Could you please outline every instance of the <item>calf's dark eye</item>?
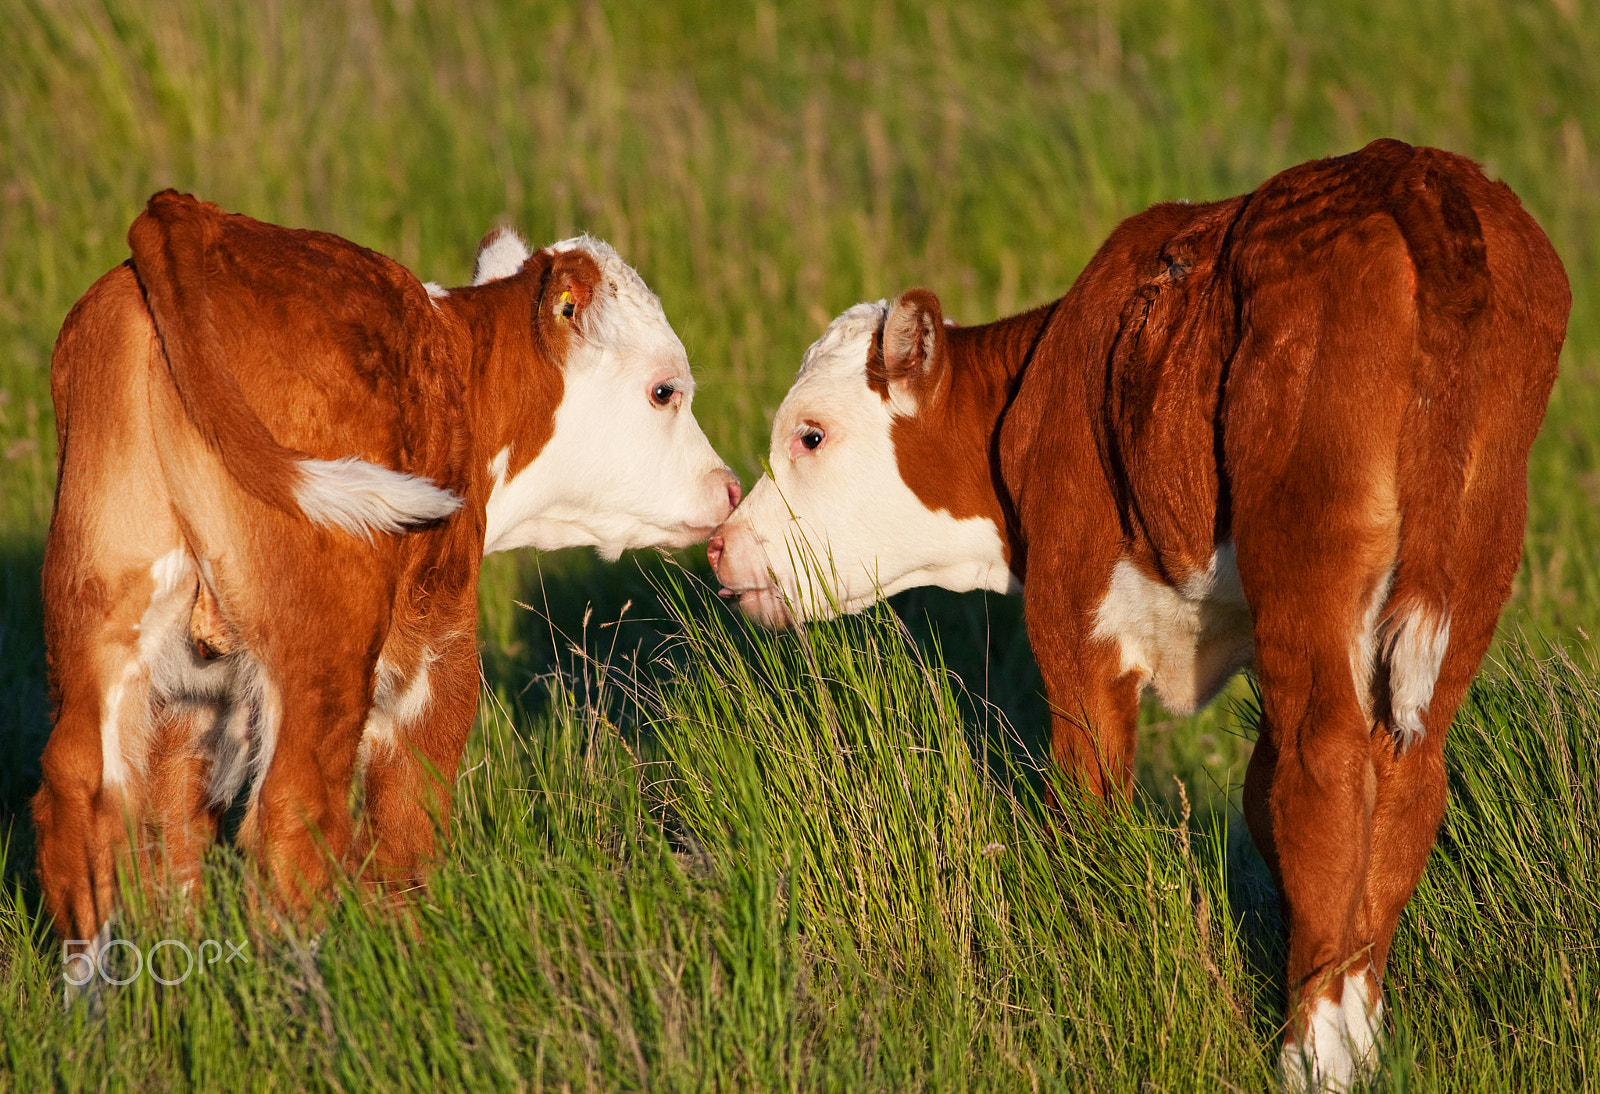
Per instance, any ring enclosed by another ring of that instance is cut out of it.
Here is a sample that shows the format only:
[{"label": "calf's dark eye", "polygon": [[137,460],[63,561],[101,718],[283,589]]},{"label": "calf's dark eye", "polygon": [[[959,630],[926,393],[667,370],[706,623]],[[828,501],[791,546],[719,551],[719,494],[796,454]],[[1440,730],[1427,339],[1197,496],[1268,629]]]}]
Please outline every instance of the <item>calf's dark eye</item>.
[{"label": "calf's dark eye", "polygon": [[669,404],[676,390],[675,385],[664,382],[658,384],[652,389],[651,396],[653,401],[659,406],[663,407]]},{"label": "calf's dark eye", "polygon": [[822,430],[812,426],[802,433],[800,439],[802,444],[806,449],[814,451],[820,446],[824,439],[824,434]]}]

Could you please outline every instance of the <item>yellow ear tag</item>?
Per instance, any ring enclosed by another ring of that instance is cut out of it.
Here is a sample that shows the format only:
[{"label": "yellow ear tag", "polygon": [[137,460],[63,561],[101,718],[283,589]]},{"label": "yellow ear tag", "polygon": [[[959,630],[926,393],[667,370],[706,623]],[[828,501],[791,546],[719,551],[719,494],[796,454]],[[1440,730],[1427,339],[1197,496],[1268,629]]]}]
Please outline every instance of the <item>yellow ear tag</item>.
[{"label": "yellow ear tag", "polygon": [[572,294],[568,291],[564,291],[559,298],[560,304],[558,310],[560,315],[565,318],[572,318],[575,313],[575,305]]}]

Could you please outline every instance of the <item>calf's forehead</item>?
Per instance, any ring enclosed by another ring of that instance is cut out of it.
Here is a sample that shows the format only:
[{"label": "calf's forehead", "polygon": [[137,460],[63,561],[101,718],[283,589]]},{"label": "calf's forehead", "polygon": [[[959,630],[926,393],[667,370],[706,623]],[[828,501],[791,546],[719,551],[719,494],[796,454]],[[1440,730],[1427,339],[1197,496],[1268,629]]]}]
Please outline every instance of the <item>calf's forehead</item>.
[{"label": "calf's forehead", "polygon": [[775,446],[790,433],[798,422],[809,418],[859,415],[864,407],[882,400],[867,386],[866,365],[872,342],[886,312],[886,305],[879,303],[857,305],[834,320],[821,337],[808,348],[797,376],[774,418],[772,439]]}]

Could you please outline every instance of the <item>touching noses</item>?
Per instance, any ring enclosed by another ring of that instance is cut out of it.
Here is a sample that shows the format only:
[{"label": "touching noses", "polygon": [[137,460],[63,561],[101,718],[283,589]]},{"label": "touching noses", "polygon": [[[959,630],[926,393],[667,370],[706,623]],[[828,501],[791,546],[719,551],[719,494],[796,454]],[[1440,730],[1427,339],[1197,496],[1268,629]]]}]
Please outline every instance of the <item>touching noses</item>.
[{"label": "touching noses", "polygon": [[724,559],[727,545],[724,531],[743,498],[743,492],[737,478],[730,474],[727,487],[728,493],[729,511],[713,530],[707,542],[707,557],[714,574],[722,578],[719,568]]},{"label": "touching noses", "polygon": [[707,484],[709,492],[701,495],[707,508],[700,524],[701,529],[714,529],[728,519],[742,498],[742,489],[737,476],[726,466],[712,473]]},{"label": "touching noses", "polygon": [[729,506],[729,515],[737,508],[742,498],[742,490],[740,482],[736,475],[730,470],[725,468],[727,494]]},{"label": "touching noses", "polygon": [[742,498],[742,491],[739,480],[730,473],[727,485],[729,507],[729,513],[717,526],[707,543],[707,556],[714,573],[718,572],[717,568],[724,554],[725,546],[725,538],[721,531],[721,527],[737,508]]}]

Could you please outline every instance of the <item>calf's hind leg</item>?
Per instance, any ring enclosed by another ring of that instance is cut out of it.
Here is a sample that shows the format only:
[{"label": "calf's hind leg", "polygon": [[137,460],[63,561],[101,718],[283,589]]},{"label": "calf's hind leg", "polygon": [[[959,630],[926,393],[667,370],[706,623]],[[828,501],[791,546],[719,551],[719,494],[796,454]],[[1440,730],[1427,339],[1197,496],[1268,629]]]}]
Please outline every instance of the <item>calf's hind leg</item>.
[{"label": "calf's hind leg", "polygon": [[1362,703],[1357,674],[1363,671],[1363,639],[1374,598],[1382,596],[1394,546],[1392,527],[1367,519],[1367,507],[1307,506],[1298,498],[1299,523],[1270,519],[1271,507],[1264,507],[1259,521],[1248,505],[1236,513],[1239,569],[1255,620],[1255,661],[1264,705],[1259,740],[1245,780],[1246,811],[1253,838],[1274,872],[1289,928],[1287,971],[1290,1021],[1283,1052],[1284,1071],[1291,1082],[1311,1070],[1315,1083],[1343,1090],[1372,1059],[1378,1034],[1379,988],[1363,906],[1372,862],[1372,833],[1379,782],[1372,755],[1370,715]]},{"label": "calf's hind leg", "polygon": [[453,781],[473,724],[478,698],[478,660],[471,630],[457,633],[415,669],[406,685],[395,687],[396,696],[387,702],[382,680],[362,745],[365,759],[363,812],[351,862],[371,882],[403,889],[419,883],[421,870],[434,851],[434,833],[449,823]]},{"label": "calf's hind leg", "polygon": [[121,750],[121,738],[135,734],[145,690],[131,655],[126,668],[113,672],[113,683],[90,674],[57,683],[57,721],[42,757],[43,783],[31,803],[37,836],[37,862],[45,903],[61,936],[90,941],[111,916],[117,901],[117,871],[126,865],[130,830],[139,826],[142,786]]},{"label": "calf's hind leg", "polygon": [[[1449,642],[1423,720],[1424,734],[1407,749],[1398,751],[1391,733],[1380,731],[1372,737],[1372,753],[1379,784],[1373,822],[1373,853],[1365,899],[1376,968],[1383,972],[1401,911],[1418,885],[1445,811],[1446,781],[1443,753],[1446,732],[1491,643],[1501,609],[1508,597],[1522,550],[1525,509],[1519,490],[1526,477],[1525,461],[1511,459],[1498,467],[1486,457],[1475,488],[1464,499],[1461,527],[1470,531],[1458,536],[1450,559],[1452,588]],[[1509,491],[1497,485],[1505,480],[1514,484]],[[1501,451],[1516,452],[1509,444]]]},{"label": "calf's hind leg", "polygon": [[85,578],[83,561],[66,556],[54,542],[45,555],[46,629],[55,724],[42,756],[43,782],[32,803],[37,839],[37,861],[45,902],[62,937],[92,940],[115,909],[118,870],[128,865],[129,836],[142,827],[150,730],[149,668],[141,658],[138,641],[141,617],[156,586],[146,566],[135,566],[120,574],[96,567]]},{"label": "calf's hind leg", "polygon": [[156,829],[155,864],[150,876],[160,878],[166,890],[189,892],[199,880],[203,855],[216,838],[225,804],[211,803],[209,786],[213,760],[199,747],[204,730],[216,717],[214,709],[185,704],[164,704],[155,713],[155,742],[150,761],[150,813]]},{"label": "calf's hind leg", "polygon": [[[334,866],[343,861],[350,842],[351,824],[348,799],[366,702],[366,681],[360,665],[330,662],[315,675],[300,675],[296,686],[285,686],[278,700],[280,710],[271,760],[253,796],[239,831],[238,842],[255,857],[284,907],[303,915],[326,894],[334,878]],[[296,674],[286,672],[281,679],[296,680]]]},{"label": "calf's hind leg", "polygon": [[[261,723],[265,770],[254,789],[238,837],[269,878],[282,905],[302,915],[326,895],[349,850],[351,835],[350,797],[358,749],[373,691],[373,671],[386,629],[389,590],[355,582],[340,582],[338,575],[373,569],[373,558],[358,544],[336,554],[323,543],[315,567],[296,565],[296,552],[287,549],[255,561],[256,573],[271,569],[256,584],[271,591],[276,603],[246,606],[239,617],[274,621],[243,641],[258,657],[263,675]],[[283,603],[296,606],[295,625],[283,625]]]}]

